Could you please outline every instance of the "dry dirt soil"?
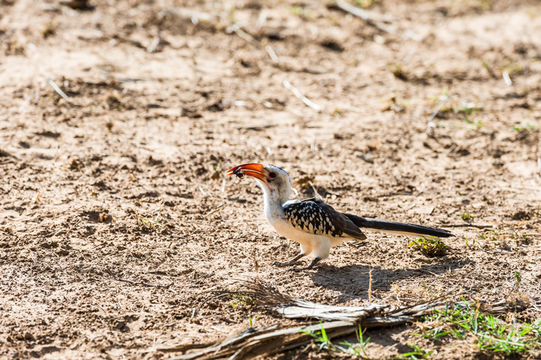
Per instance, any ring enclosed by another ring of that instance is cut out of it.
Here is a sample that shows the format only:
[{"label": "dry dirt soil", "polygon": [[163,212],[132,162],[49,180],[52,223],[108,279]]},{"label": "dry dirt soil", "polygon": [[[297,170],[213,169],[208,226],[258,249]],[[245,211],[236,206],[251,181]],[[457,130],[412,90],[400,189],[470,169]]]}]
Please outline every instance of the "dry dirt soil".
[{"label": "dry dirt soil", "polygon": [[[159,347],[216,340],[247,328],[251,317],[258,327],[288,321],[218,293],[239,287],[238,279],[260,279],[291,296],[328,304],[355,305],[368,304],[369,271],[372,275],[371,302],[405,305],[460,293],[489,303],[517,296],[528,304],[525,311],[508,313],[506,318],[534,322],[541,316],[541,189],[538,164],[541,117],[541,5],[540,1],[470,0],[401,1],[389,0],[351,2],[358,7],[368,6],[369,22],[324,1],[211,1],[127,0],[60,1],[0,0],[0,358],[168,358],[175,355],[156,351]],[[263,217],[261,192],[250,179],[225,178],[224,170],[245,162],[268,162],[287,169],[300,196],[312,196],[312,185],[335,209],[377,218],[438,226],[453,231],[457,237],[444,240],[449,247],[446,256],[429,258],[407,244],[413,239],[395,235],[370,234],[368,241],[336,247],[320,267],[300,274],[271,266],[272,262],[294,256],[298,246],[277,235]],[[495,357],[480,351],[473,342],[452,340],[436,344],[415,335],[420,330],[416,325],[369,331],[368,356],[378,359],[410,351],[412,343],[431,350],[433,359]],[[278,358],[333,357],[308,346],[285,353]],[[520,357],[539,358],[539,350]]]}]

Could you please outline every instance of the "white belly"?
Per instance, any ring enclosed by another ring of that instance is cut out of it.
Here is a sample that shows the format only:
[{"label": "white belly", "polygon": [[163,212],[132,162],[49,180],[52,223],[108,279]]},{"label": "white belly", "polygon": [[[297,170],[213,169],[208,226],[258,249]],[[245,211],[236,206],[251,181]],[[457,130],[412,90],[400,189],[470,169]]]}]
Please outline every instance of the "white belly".
[{"label": "white belly", "polygon": [[284,219],[278,219],[270,222],[271,224],[279,234],[290,240],[300,243],[303,252],[323,259],[328,256],[330,248],[340,244],[350,238],[344,237],[329,237],[321,235],[312,234],[301,230],[297,230]]},{"label": "white belly", "polygon": [[285,237],[288,239],[309,247],[312,247],[312,243],[319,237],[316,235],[312,234],[296,229],[292,226],[284,219],[278,219],[270,222],[271,224],[280,235]]}]

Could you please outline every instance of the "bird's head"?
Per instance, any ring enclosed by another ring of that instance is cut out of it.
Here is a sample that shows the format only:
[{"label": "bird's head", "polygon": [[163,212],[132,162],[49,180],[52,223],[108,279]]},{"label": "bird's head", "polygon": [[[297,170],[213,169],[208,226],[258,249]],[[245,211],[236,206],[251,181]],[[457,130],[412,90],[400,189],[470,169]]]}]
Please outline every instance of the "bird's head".
[{"label": "bird's head", "polygon": [[239,165],[227,171],[227,175],[237,175],[239,178],[245,175],[255,178],[257,183],[262,189],[265,195],[269,196],[271,201],[276,201],[282,204],[288,200],[291,190],[291,186],[289,176],[287,172],[280,168],[272,165],[267,165],[256,163]]}]

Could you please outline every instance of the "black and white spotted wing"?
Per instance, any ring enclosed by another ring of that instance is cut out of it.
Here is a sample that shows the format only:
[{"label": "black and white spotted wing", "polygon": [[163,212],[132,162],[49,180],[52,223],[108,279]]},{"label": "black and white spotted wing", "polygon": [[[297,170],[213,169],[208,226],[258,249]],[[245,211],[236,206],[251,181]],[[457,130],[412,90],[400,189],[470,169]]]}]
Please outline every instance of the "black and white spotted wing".
[{"label": "black and white spotted wing", "polygon": [[335,210],[330,206],[318,199],[308,199],[289,203],[284,205],[285,216],[288,222],[296,229],[309,233],[317,235],[323,235],[331,237],[350,237],[362,240],[367,238],[356,225],[348,218]]}]

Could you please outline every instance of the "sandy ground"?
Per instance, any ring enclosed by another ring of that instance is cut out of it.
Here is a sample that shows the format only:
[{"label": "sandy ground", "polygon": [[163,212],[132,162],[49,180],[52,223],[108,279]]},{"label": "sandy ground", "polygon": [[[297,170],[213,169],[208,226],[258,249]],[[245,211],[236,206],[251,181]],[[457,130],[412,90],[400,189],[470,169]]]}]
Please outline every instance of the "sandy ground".
[{"label": "sandy ground", "polygon": [[[77,10],[56,1],[0,0],[0,313],[0,358],[167,358],[173,355],[154,351],[158,346],[215,340],[247,328],[250,316],[261,326],[286,322],[279,317],[212,294],[236,287],[235,280],[259,278],[291,296],[329,304],[356,305],[368,303],[368,272],[372,272],[372,302],[409,304],[442,295],[464,293],[467,298],[491,302],[518,296],[539,308],[541,301],[541,190],[537,165],[541,119],[541,36],[541,4],[537,1],[413,1],[379,0],[368,10],[375,20],[371,25],[324,2],[300,1],[91,1],[89,8]],[[371,217],[437,226],[453,231],[457,237],[445,240],[450,249],[445,257],[429,258],[408,246],[409,238],[371,233],[367,242],[339,246],[319,268],[299,274],[272,267],[271,262],[295,255],[298,246],[278,236],[263,218],[260,190],[248,179],[225,178],[224,170],[244,162],[269,162],[288,170],[301,197],[312,195],[309,179],[326,201],[337,209]],[[368,354],[378,359],[409,351],[407,344],[419,344],[434,350],[433,358],[474,358],[482,355],[475,346],[451,340],[435,346],[416,336],[414,326],[369,332]],[[309,347],[284,354],[285,358],[328,356]],[[534,322],[541,314],[532,305],[525,311],[507,316]],[[307,107],[283,82],[288,82],[314,103]],[[65,93],[67,100],[60,97],[53,84]]]}]

